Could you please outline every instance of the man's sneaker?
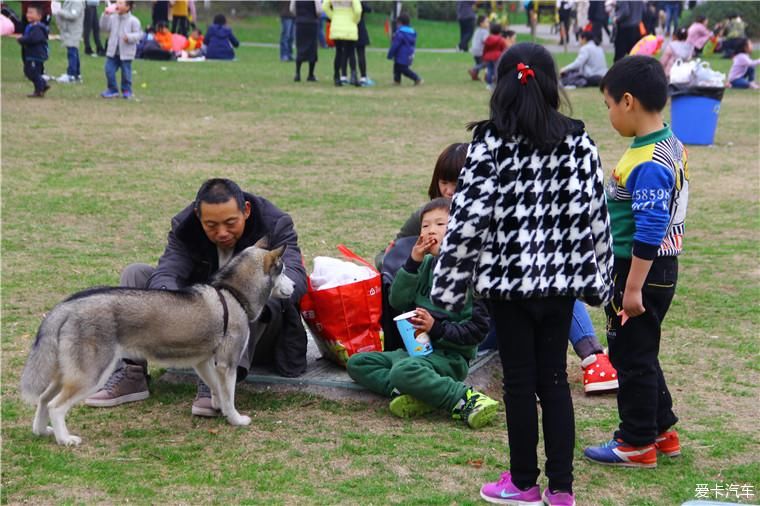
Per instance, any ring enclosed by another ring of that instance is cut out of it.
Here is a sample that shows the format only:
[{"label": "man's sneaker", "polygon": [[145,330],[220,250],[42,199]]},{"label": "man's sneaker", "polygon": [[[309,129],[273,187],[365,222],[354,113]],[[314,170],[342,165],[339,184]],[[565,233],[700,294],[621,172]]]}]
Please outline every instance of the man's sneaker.
[{"label": "man's sneaker", "polygon": [[133,364],[125,364],[124,366],[114,371],[103,388],[85,400],[85,404],[92,407],[111,407],[120,405],[125,403],[143,400],[149,398],[149,392],[145,372],[142,366]]},{"label": "man's sneaker", "polygon": [[106,90],[101,93],[101,97],[103,98],[110,99],[117,98],[120,96],[118,91]]},{"label": "man's sneaker", "polygon": [[196,398],[193,402],[191,410],[192,415],[206,417],[217,417],[222,415],[221,410],[213,407],[212,402],[210,389],[203,381],[199,380]]},{"label": "man's sneaker", "polygon": [[539,485],[535,485],[525,490],[520,489],[512,482],[510,473],[506,472],[501,475],[499,481],[485,484],[481,487],[480,495],[486,502],[501,504],[523,506],[543,506]]},{"label": "man's sneaker", "polygon": [[618,379],[617,372],[610,362],[608,355],[601,353],[589,355],[581,362],[581,366],[584,372],[583,376],[584,390],[585,393],[594,393],[611,392],[618,389]]},{"label": "man's sneaker", "polygon": [[480,428],[490,423],[499,411],[499,403],[487,396],[477,392],[470,388],[466,391],[465,395],[454,408],[452,411],[452,418],[456,420],[462,420],[469,426],[475,429]]},{"label": "man's sneaker", "polygon": [[658,435],[655,440],[655,447],[658,452],[669,457],[675,457],[681,454],[680,442],[678,434],[675,430],[669,430]]},{"label": "man's sneaker", "polygon": [[575,506],[576,504],[574,496],[572,493],[559,491],[553,492],[546,488],[542,496],[544,504],[550,506]]},{"label": "man's sneaker", "polygon": [[657,456],[655,445],[651,444],[642,446],[632,446],[625,443],[622,440],[614,438],[608,442],[596,447],[587,447],[584,451],[584,456],[591,461],[602,464],[615,466],[653,468],[657,467]]},{"label": "man's sneaker", "polygon": [[407,394],[400,394],[393,398],[389,404],[389,409],[391,413],[400,418],[410,418],[423,415],[432,412],[435,408],[424,402],[419,400],[412,396]]}]

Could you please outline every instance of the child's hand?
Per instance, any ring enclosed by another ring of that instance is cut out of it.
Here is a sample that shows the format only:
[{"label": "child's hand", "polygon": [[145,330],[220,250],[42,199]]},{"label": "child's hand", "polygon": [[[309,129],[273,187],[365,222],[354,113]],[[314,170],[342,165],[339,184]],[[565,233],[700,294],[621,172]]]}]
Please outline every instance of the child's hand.
[{"label": "child's hand", "polygon": [[123,39],[125,43],[126,41],[128,44],[129,40],[129,38],[126,34]]},{"label": "child's hand", "polygon": [[431,248],[437,243],[437,239],[435,237],[427,235],[427,236],[420,235],[414,246],[412,250],[411,257],[414,261],[419,263],[423,260],[425,255],[430,252]]},{"label": "child's hand", "polygon": [[629,289],[627,286],[624,292],[622,304],[626,315],[631,318],[639,316],[645,312],[645,307],[644,309],[641,290]]},{"label": "child's hand", "polygon": [[414,328],[429,332],[435,322],[435,320],[432,316],[426,309],[419,307],[415,309],[416,315],[409,319]]}]

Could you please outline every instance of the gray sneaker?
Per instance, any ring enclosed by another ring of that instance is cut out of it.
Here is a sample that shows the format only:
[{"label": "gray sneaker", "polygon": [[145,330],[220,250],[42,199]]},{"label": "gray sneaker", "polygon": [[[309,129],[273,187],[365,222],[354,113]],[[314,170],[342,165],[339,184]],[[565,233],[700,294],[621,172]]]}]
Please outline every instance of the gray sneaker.
[{"label": "gray sneaker", "polygon": [[198,385],[197,394],[191,408],[192,415],[206,417],[215,417],[222,416],[221,410],[213,407],[212,404],[211,393],[209,387],[202,381],[198,379]]},{"label": "gray sneaker", "polygon": [[149,398],[149,393],[145,371],[141,365],[125,364],[124,366],[114,371],[103,388],[85,400],[85,404],[92,407],[111,407],[120,405],[125,403],[143,400]]}]

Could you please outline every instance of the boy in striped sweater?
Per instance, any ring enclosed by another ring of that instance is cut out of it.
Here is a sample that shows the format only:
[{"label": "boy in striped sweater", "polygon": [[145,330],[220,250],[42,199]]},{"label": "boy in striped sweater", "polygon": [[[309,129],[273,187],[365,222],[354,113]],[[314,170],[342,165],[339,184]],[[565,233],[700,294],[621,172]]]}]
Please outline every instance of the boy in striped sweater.
[{"label": "boy in striped sweater", "polygon": [[631,56],[618,61],[605,76],[600,84],[613,128],[624,137],[634,137],[634,141],[617,164],[608,185],[607,197],[612,229],[614,261],[614,291],[612,301],[606,308],[610,360],[619,373],[618,409],[621,422],[611,441],[600,446],[586,448],[584,454],[590,460],[602,464],[633,467],[657,467],[657,451],[668,456],[680,455],[679,435],[671,428],[678,420],[672,409],[672,402],[658,358],[662,323],[674,295],[678,274],[677,256],[681,253],[688,196],[688,172],[686,150],[662,119],[662,111],[666,104],[668,81],[659,62],[649,56]]}]

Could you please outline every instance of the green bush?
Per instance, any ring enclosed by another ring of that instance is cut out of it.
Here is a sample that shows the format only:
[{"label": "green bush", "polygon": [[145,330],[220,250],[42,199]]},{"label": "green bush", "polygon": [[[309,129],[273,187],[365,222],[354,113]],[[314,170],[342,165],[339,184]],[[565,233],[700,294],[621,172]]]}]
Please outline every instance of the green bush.
[{"label": "green bush", "polygon": [[685,11],[681,17],[679,25],[688,27],[697,15],[703,15],[707,17],[711,28],[715,23],[725,20],[730,13],[738,13],[747,24],[747,33],[748,37],[757,37],[760,33],[760,2],[734,1],[715,1],[702,3],[693,10]]}]

